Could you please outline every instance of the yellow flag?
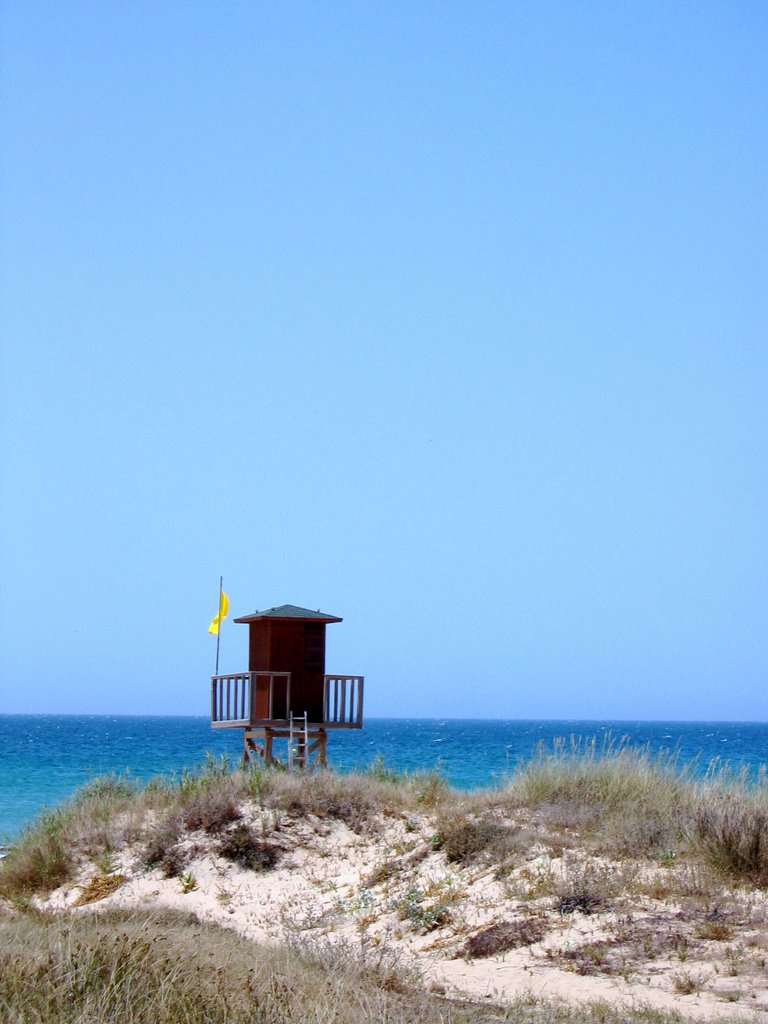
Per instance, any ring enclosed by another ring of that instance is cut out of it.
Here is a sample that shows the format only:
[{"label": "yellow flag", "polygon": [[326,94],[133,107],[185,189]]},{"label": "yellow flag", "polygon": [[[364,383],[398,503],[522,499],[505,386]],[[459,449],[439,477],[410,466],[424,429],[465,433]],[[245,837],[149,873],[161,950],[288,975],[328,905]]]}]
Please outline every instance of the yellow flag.
[{"label": "yellow flag", "polygon": [[219,611],[211,622],[208,630],[209,634],[218,635],[220,624],[226,617],[229,610],[229,603],[227,595],[222,591],[220,596]]}]

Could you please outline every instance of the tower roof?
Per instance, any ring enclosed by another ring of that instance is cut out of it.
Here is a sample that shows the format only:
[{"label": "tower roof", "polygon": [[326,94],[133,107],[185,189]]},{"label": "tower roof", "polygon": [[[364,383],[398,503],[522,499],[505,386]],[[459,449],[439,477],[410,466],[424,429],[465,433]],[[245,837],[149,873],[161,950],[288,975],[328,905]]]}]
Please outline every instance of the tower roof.
[{"label": "tower roof", "polygon": [[248,615],[233,620],[238,623],[248,623],[264,619],[285,620],[314,621],[327,623],[342,622],[342,618],[316,610],[312,610],[289,604],[285,604],[261,611],[257,611]]}]

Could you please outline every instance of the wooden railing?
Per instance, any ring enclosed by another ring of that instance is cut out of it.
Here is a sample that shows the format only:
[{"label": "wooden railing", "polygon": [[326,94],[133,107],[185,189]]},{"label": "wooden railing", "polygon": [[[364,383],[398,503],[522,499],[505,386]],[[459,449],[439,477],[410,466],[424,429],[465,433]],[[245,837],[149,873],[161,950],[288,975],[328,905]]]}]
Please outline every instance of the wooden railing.
[{"label": "wooden railing", "polygon": [[287,716],[287,710],[290,706],[290,692],[291,672],[279,672],[253,671],[249,672],[212,676],[211,681],[211,723],[213,727],[242,727],[247,726],[257,719],[256,697],[259,680],[266,680],[267,698],[266,718],[271,719],[275,717],[276,691],[276,683],[284,691],[279,702],[283,710],[281,717]]},{"label": "wooden railing", "polygon": [[363,719],[363,693],[364,677],[360,676],[338,675],[324,675],[324,723],[361,728]]},{"label": "wooden railing", "polygon": [[[253,671],[211,676],[211,724],[213,728],[246,727],[258,722],[287,721],[293,709],[291,705],[291,672]],[[364,676],[325,675],[323,691],[323,721],[315,724],[339,728],[361,728],[363,719],[363,692]]]},{"label": "wooden railing", "polygon": [[247,725],[249,721],[251,704],[250,699],[251,688],[250,681],[250,672],[233,674],[212,676],[211,681],[211,723],[213,727]]}]

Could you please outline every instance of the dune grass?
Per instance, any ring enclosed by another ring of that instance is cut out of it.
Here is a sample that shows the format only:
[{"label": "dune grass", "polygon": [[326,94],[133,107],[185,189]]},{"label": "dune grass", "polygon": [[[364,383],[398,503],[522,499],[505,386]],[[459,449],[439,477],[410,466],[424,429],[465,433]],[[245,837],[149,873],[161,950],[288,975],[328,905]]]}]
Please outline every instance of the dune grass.
[{"label": "dune grass", "polygon": [[[723,768],[701,782],[677,765],[674,757],[627,746],[562,743],[522,764],[501,786],[469,794],[449,789],[437,773],[398,774],[377,763],[370,772],[339,775],[326,770],[309,777],[278,771],[232,769],[226,759],[211,759],[198,771],[152,782],[141,788],[119,778],[100,778],[82,789],[69,803],[41,815],[0,864],[0,895],[18,903],[70,881],[78,852],[106,870],[111,854],[129,844],[140,845],[146,865],[160,867],[167,876],[178,875],[186,868],[183,839],[198,829],[226,843],[232,832],[245,842],[241,818],[246,807],[258,812],[262,825],[262,844],[283,815],[338,820],[360,834],[375,828],[381,815],[433,815],[436,848],[443,848],[449,862],[464,863],[483,858],[500,866],[545,834],[551,844],[553,833],[564,847],[576,845],[612,858],[693,859],[731,879],[760,886],[768,886],[768,783],[764,772],[752,784]],[[526,817],[526,827],[508,823]]]},{"label": "dune grass", "polygon": [[240,820],[243,806],[256,807],[275,823],[281,815],[305,816],[342,821],[352,829],[363,833],[381,813],[393,814],[409,806],[423,810],[436,807],[449,791],[444,780],[435,773],[396,774],[356,773],[342,776],[326,770],[311,777],[282,771],[232,768],[227,758],[211,758],[197,771],[186,771],[175,777],[154,779],[142,788],[119,777],[102,777],[83,787],[68,803],[44,812],[28,827],[0,865],[0,896],[17,902],[50,891],[70,880],[75,866],[74,851],[104,865],[112,853],[136,842],[142,846],[145,864],[158,867],[168,876],[180,875],[186,865],[182,844],[186,834],[199,829],[211,835],[221,834]]},{"label": "dune grass", "polygon": [[[250,871],[270,871],[281,861],[280,833],[292,821],[341,822],[366,842],[388,817],[421,838],[411,852],[391,856],[373,871],[367,885],[381,884],[404,868],[405,858],[438,851],[450,871],[494,870],[499,880],[539,848],[564,857],[558,876],[531,875],[526,884],[560,915],[597,913],[631,885],[638,861],[658,867],[679,888],[675,898],[699,892],[710,872],[738,886],[768,887],[768,786],[764,773],[752,782],[721,767],[702,781],[677,766],[675,759],[626,745],[562,744],[536,755],[496,788],[468,793],[451,790],[437,773],[402,775],[377,762],[368,773],[300,775],[279,771],[233,769],[227,761],[211,759],[200,770],[138,786],[119,778],[97,779],[67,803],[38,817],[0,866],[0,943],[0,1020],[21,1024],[146,1024],[161,1020],[172,1024],[364,1024],[382,1021],[391,1024],[546,1024],[668,1024],[681,1018],[642,1008],[612,1008],[600,1003],[574,1008],[526,997],[505,1008],[448,1000],[433,991],[385,945],[301,943],[267,947],[253,944],[230,931],[174,912],[101,910],[97,915],[70,911],[52,915],[35,910],[35,898],[72,881],[85,860],[91,860],[100,887],[114,880],[119,853],[185,881],[193,846],[204,839],[215,853]],[[481,958],[534,942],[545,932],[537,911],[497,922],[465,940],[465,956]],[[421,899],[414,887],[401,900],[400,917],[422,934],[439,925],[436,907],[449,919],[454,909]],[[723,922],[705,915],[700,926],[711,930]],[[691,869],[685,874],[664,870],[683,861]]]},{"label": "dune grass", "polygon": [[751,780],[744,772],[733,772],[727,764],[715,765],[702,780],[696,777],[690,767],[680,767],[673,752],[652,753],[649,747],[635,747],[609,740],[600,748],[596,742],[558,742],[551,751],[542,749],[516,772],[498,796],[500,806],[529,807],[539,819],[559,824],[583,842],[591,839],[594,850],[615,857],[673,858],[680,855],[698,859],[730,878],[762,886],[768,884],[768,785],[764,767]]},{"label": "dune grass", "polygon": [[134,913],[106,912],[95,917],[29,916],[0,924],[0,1019],[19,1023],[158,1024],[194,1024],[312,1022],[439,1021],[447,1018],[429,1011],[429,1000],[416,978],[405,973],[393,959],[326,947],[311,950],[257,946],[232,933],[175,913]]},{"label": "dune grass", "polygon": [[450,1000],[428,991],[420,978],[386,949],[366,950],[346,944],[261,946],[228,931],[175,912],[106,912],[96,915],[21,915],[0,921],[0,1019],[11,1024],[303,1024],[677,1024],[681,1017],[638,1006],[613,1008],[601,1002],[575,1008],[526,995],[507,1007]]}]

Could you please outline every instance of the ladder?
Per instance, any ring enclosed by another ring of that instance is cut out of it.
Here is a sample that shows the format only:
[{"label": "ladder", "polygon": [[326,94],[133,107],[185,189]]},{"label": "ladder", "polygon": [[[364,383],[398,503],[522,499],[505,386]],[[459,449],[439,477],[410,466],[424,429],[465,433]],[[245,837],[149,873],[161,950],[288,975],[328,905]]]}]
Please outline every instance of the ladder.
[{"label": "ladder", "polygon": [[[293,712],[290,713],[289,722],[288,755],[288,767],[290,771],[296,766],[303,769],[307,767],[307,760],[309,748],[309,739],[307,714],[306,710],[303,714],[303,723],[300,717],[294,718]],[[296,745],[296,738],[298,738],[298,745]]]}]

